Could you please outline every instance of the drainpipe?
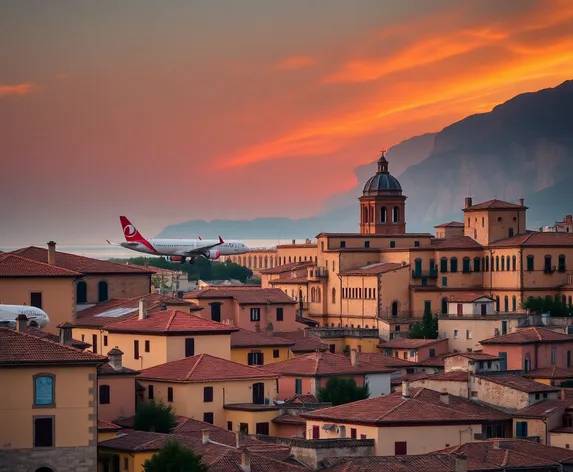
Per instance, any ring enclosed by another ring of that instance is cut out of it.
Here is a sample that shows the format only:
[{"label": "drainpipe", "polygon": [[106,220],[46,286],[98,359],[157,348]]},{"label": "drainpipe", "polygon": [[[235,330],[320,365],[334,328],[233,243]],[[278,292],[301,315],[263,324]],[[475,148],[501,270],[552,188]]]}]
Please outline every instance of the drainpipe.
[{"label": "drainpipe", "polygon": [[520,292],[521,304],[525,303],[524,302],[524,279],[523,258],[523,246],[520,246],[519,252],[520,254]]}]

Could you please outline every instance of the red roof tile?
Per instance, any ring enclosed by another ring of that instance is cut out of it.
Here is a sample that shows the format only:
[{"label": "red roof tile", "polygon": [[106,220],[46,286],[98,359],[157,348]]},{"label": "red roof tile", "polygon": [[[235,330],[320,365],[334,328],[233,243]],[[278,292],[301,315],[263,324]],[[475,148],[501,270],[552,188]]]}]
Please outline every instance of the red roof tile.
[{"label": "red roof tile", "polygon": [[524,374],[525,377],[532,378],[557,379],[573,379],[573,369],[569,368],[569,369],[554,366],[532,370]]},{"label": "red roof tile", "polygon": [[295,262],[281,265],[270,268],[259,270],[260,274],[280,274],[294,270],[298,270],[310,267],[315,265],[313,261],[306,261],[302,262]]},{"label": "red roof tile", "polygon": [[98,431],[114,431],[122,429],[121,426],[119,426],[111,422],[104,421],[100,420],[99,419],[97,423],[98,427]]},{"label": "red roof tile", "polygon": [[483,249],[483,246],[476,241],[472,238],[468,236],[460,236],[458,237],[449,238],[437,241],[432,247],[438,250],[455,249]]},{"label": "red roof tile", "polygon": [[556,400],[546,400],[520,409],[512,413],[515,417],[540,418],[545,418],[554,414],[560,414],[571,404],[571,400],[554,399]]},{"label": "red roof tile", "polygon": [[73,324],[76,326],[89,326],[100,327],[113,322],[129,319],[134,313],[138,313],[140,300],[144,300],[147,304],[147,309],[148,313],[160,310],[162,304],[169,306],[182,306],[194,313],[203,310],[203,308],[180,299],[168,296],[152,293],[140,297],[121,299],[113,299],[96,305],[78,312],[78,317]]},{"label": "red roof tile", "polygon": [[461,352],[449,354],[445,357],[448,358],[459,356],[464,357],[471,360],[478,361],[486,361],[499,360],[500,357],[480,352],[474,352]]},{"label": "red roof tile", "polygon": [[495,383],[517,390],[527,393],[538,393],[559,391],[559,388],[553,387],[516,375],[498,375],[482,376],[476,375],[475,377],[480,379],[483,381],[487,381]]},{"label": "red roof tile", "polygon": [[200,354],[153,367],[143,370],[140,375],[140,379],[176,382],[203,382],[251,379],[276,378],[277,375],[261,368],[252,367],[216,357],[206,354]]},{"label": "red roof tile", "polygon": [[464,223],[463,222],[451,221],[452,222],[444,223],[433,227],[436,228],[444,228],[449,227],[462,228],[464,227]]},{"label": "red roof tile", "polygon": [[523,246],[530,247],[545,247],[549,246],[560,247],[568,247],[573,246],[573,233],[555,232],[528,232],[528,233],[515,236],[493,242],[490,246],[493,247],[519,247]]},{"label": "red roof tile", "polygon": [[231,334],[231,348],[238,348],[263,347],[289,347],[295,344],[293,341],[275,336],[270,336],[264,333],[256,332],[244,329],[239,329]]},{"label": "red roof tile", "polygon": [[307,353],[319,351],[326,351],[330,348],[317,336],[308,334],[306,330],[296,330],[298,331],[280,332],[274,332],[273,335],[282,338],[291,340],[296,343],[289,348],[294,353]]},{"label": "red roof tile", "polygon": [[361,267],[341,272],[339,275],[346,276],[362,276],[371,275],[373,276],[401,269],[411,267],[407,264],[396,263],[390,262],[383,262],[379,263],[371,264]]},{"label": "red roof tile", "polygon": [[396,369],[382,367],[359,360],[356,366],[352,366],[350,358],[345,356],[328,352],[315,352],[283,361],[267,365],[260,368],[268,371],[283,375],[289,375],[312,376],[312,377],[334,375],[377,373],[392,373]]},{"label": "red roof tile", "polygon": [[395,357],[390,356],[384,353],[379,352],[369,353],[363,352],[357,353],[359,361],[363,360],[368,363],[382,367],[393,368],[412,368],[417,366],[418,364],[413,362]]},{"label": "red roof tile", "polygon": [[[59,336],[51,333],[45,332],[37,328],[29,328],[26,330],[26,334],[50,340],[54,342],[59,343],[60,339]],[[72,338],[72,347],[80,350],[84,350],[92,346],[91,344],[78,340]]]},{"label": "red roof tile", "polygon": [[212,299],[231,298],[235,300],[240,304],[296,304],[296,301],[287,295],[280,289],[272,288],[230,287],[209,287],[209,288],[189,293],[185,295],[184,299]]},{"label": "red roof tile", "polygon": [[81,273],[61,268],[50,264],[29,259],[11,254],[2,254],[0,257],[0,277],[82,277]]},{"label": "red roof tile", "polygon": [[353,424],[386,425],[384,424],[401,425],[431,423],[454,423],[473,424],[510,418],[510,416],[494,408],[477,404],[468,400],[447,394],[447,404],[442,401],[442,394],[434,391],[422,388],[423,389],[411,389],[411,397],[406,399],[398,392],[385,396],[371,398],[333,407],[302,413],[301,416],[308,419],[313,419],[345,422]]},{"label": "red roof tile", "polygon": [[520,344],[543,343],[573,342],[573,336],[557,332],[544,328],[530,327],[532,328],[523,328],[511,333],[486,339],[479,342],[482,344],[489,344],[493,345],[500,344]]},{"label": "red roof tile", "polygon": [[353,457],[331,457],[325,458],[322,462],[326,468],[324,472],[435,472],[455,472],[455,456],[448,454],[428,454],[426,455],[389,456]]},{"label": "red roof tile", "polygon": [[377,239],[383,238],[384,239],[406,238],[421,237],[434,237],[429,233],[412,233],[394,234],[390,235],[386,234],[370,234],[366,235],[361,233],[330,233],[324,232],[317,235],[316,238],[324,237],[331,238],[337,238],[341,237],[350,238]]},{"label": "red roof tile", "polygon": [[308,277],[306,273],[302,274],[286,275],[276,278],[269,280],[269,283],[273,285],[276,284],[306,284],[308,281]]},{"label": "red roof tile", "polygon": [[472,303],[479,299],[484,298],[488,299],[488,301],[493,302],[493,298],[483,294],[472,293],[461,294],[451,295],[448,300],[449,302],[468,303]]},{"label": "red roof tile", "polygon": [[495,210],[508,210],[525,209],[526,207],[516,204],[500,200],[495,199],[477,204],[463,209],[463,211],[478,211],[490,209]]},{"label": "red roof tile", "polygon": [[418,339],[402,338],[398,338],[382,343],[378,345],[383,349],[387,348],[404,349],[418,349],[445,341],[445,339]]},{"label": "red roof tile", "polygon": [[139,314],[133,315],[129,318],[122,321],[114,322],[105,325],[105,329],[110,332],[135,333],[176,334],[200,334],[204,335],[211,334],[230,334],[238,329],[236,328],[181,311],[175,310],[162,310],[149,313],[145,319],[139,319]]},{"label": "red roof tile", "polygon": [[8,328],[0,328],[0,365],[53,364],[63,365],[68,364],[101,364],[108,361],[106,357],[82,351],[73,347],[65,345],[46,339],[18,332]]},{"label": "red roof tile", "polygon": [[[136,274],[151,274],[152,272],[143,267],[123,264],[86,257],[73,254],[56,251],[55,266],[84,274],[93,273],[113,273]],[[32,246],[16,250],[9,253],[37,261],[47,263],[48,259],[48,249]]]},{"label": "red roof tile", "polygon": [[314,404],[319,403],[319,402],[315,395],[309,394],[297,394],[292,397],[286,400],[285,402],[289,403],[310,404]]}]

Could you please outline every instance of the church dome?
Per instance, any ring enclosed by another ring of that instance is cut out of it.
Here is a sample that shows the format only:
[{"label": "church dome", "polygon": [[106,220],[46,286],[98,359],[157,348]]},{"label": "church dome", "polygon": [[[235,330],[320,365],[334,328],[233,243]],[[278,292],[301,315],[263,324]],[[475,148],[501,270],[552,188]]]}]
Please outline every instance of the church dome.
[{"label": "church dome", "polygon": [[388,172],[388,162],[385,157],[385,150],[383,150],[380,158],[378,161],[378,172],[367,181],[363,189],[363,193],[366,195],[381,192],[401,192],[402,190],[399,181]]}]

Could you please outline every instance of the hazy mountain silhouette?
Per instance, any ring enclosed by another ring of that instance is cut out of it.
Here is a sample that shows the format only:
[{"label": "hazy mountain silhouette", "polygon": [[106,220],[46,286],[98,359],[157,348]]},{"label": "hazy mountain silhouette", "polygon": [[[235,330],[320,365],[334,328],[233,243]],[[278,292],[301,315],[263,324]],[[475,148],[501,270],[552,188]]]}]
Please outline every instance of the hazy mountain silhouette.
[{"label": "hazy mountain silhouette", "polygon": [[[494,198],[515,201],[523,196],[528,207],[528,227],[533,228],[552,223],[573,211],[573,82],[569,80],[554,88],[523,94],[495,107],[491,112],[470,116],[445,128],[437,134],[428,134],[409,139],[389,149],[390,172],[398,178],[407,197],[406,215],[408,231],[432,231],[433,226],[442,222],[461,219],[464,198],[470,194],[476,203]],[[250,221],[193,221],[167,227],[160,235],[166,237],[176,237],[200,233],[205,237],[223,234],[233,238],[252,239],[281,239],[313,237],[320,231],[358,231],[358,199],[363,184],[375,171],[375,159],[372,163],[355,169],[359,182],[356,188],[330,198],[326,203],[327,210],[316,217],[294,220],[283,218],[263,218]]]}]

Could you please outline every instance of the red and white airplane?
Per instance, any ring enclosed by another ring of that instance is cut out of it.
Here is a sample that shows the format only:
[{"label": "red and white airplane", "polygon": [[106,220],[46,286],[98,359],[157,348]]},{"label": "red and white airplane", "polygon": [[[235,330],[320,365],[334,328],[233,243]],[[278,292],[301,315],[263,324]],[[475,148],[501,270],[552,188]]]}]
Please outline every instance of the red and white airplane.
[{"label": "red and white airplane", "polygon": [[196,257],[203,257],[210,260],[215,260],[219,259],[221,255],[231,255],[244,254],[249,252],[249,248],[242,242],[224,242],[220,235],[218,241],[213,240],[193,239],[145,239],[129,220],[124,216],[119,216],[126,242],[114,243],[107,240],[108,244],[119,246],[139,252],[156,255],[166,256],[169,261],[185,263],[188,257],[190,265],[194,263]]}]

